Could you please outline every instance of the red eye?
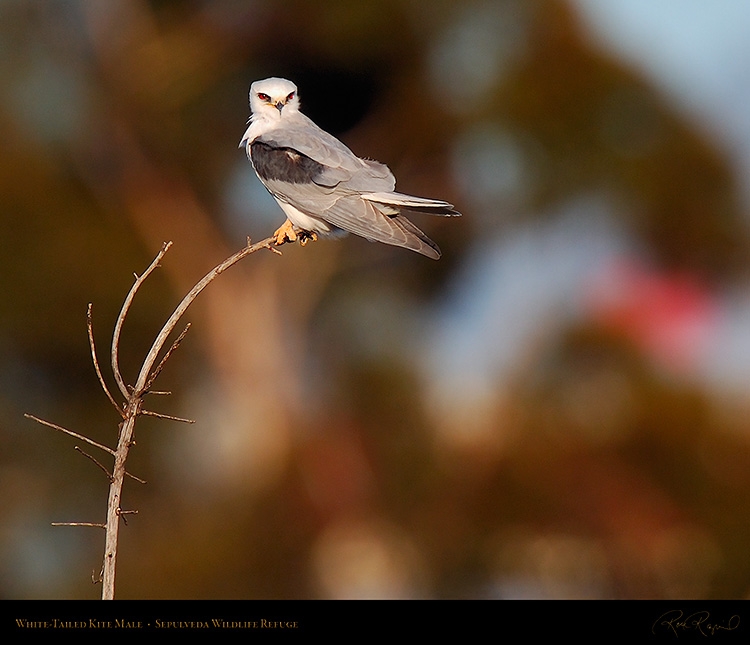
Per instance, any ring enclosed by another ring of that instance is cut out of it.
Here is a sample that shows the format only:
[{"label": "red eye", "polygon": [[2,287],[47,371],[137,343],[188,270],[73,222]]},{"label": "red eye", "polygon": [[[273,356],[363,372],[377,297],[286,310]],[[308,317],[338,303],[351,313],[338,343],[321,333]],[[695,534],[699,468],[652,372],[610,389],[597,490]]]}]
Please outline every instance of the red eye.
[{"label": "red eye", "polygon": [[290,101],[294,98],[295,94],[295,92],[291,92],[286,98],[286,101]]},{"label": "red eye", "polygon": [[263,101],[269,101],[270,99],[269,95],[268,95],[264,93],[258,93],[258,98]]}]

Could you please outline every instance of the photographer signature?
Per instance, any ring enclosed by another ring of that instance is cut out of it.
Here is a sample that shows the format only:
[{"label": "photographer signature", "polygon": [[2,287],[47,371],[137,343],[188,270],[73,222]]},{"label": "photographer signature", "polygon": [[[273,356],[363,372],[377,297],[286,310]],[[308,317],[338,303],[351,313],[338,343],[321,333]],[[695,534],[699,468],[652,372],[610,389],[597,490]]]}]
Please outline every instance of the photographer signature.
[{"label": "photographer signature", "polygon": [[693,631],[705,636],[714,636],[717,632],[732,631],[738,628],[740,621],[739,615],[735,614],[725,621],[711,621],[709,611],[697,611],[685,616],[684,612],[678,609],[666,612],[656,620],[652,626],[652,633],[655,634],[659,631],[670,631],[678,638],[681,632]]}]

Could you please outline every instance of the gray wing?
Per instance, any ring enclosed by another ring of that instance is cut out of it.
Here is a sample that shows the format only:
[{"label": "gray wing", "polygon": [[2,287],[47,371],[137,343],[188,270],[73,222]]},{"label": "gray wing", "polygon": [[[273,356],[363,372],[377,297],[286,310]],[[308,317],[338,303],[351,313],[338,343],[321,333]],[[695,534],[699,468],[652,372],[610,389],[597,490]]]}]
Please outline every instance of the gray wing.
[{"label": "gray wing", "polygon": [[256,172],[267,188],[275,197],[294,206],[307,215],[323,220],[336,227],[371,240],[407,248],[436,259],[441,255],[436,244],[400,213],[402,204],[388,203],[386,199],[368,201],[367,195],[372,194],[380,196],[391,194],[395,187],[395,179],[387,166],[375,161],[358,158],[344,144],[316,126],[305,117],[306,121],[273,130],[248,143],[248,151]]},{"label": "gray wing", "polygon": [[293,122],[271,131],[255,140],[279,148],[293,150],[311,159],[324,167],[316,181],[322,186],[332,186],[343,183],[342,188],[355,192],[366,193],[373,192],[392,191],[395,187],[395,178],[387,166],[376,161],[358,158],[346,145],[320,128],[313,122],[302,114],[298,114]]},{"label": "gray wing", "polygon": [[398,210],[362,199],[358,193],[347,193],[333,189],[324,190],[312,184],[288,184],[273,181],[265,182],[270,192],[283,201],[290,203],[307,215],[321,219],[338,228],[373,241],[410,249],[437,260],[441,255],[439,247],[406,217],[401,216]]}]

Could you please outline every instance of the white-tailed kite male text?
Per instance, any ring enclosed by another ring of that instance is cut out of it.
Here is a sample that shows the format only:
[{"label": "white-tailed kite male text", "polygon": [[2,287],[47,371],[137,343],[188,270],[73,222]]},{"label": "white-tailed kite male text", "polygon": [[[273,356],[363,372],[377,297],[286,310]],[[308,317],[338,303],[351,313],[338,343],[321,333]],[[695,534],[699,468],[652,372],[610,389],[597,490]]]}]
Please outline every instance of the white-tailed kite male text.
[{"label": "white-tailed kite male text", "polygon": [[277,244],[295,241],[299,236],[301,242],[331,233],[349,232],[371,240],[407,248],[437,260],[441,254],[437,245],[405,217],[404,213],[420,212],[446,216],[461,215],[446,201],[411,196],[395,192],[395,178],[387,166],[376,161],[359,158],[347,147],[300,112],[297,86],[290,81],[278,77],[253,82],[250,91],[250,123],[239,144],[244,147],[259,178],[284,211],[287,220],[274,234]]}]

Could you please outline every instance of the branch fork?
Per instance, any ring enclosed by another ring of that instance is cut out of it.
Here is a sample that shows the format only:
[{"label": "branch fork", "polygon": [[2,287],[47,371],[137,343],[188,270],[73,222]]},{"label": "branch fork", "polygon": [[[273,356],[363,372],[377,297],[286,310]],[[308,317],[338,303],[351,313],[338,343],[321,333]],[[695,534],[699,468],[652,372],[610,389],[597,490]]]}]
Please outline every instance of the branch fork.
[{"label": "branch fork", "polygon": [[144,399],[147,394],[167,396],[170,392],[152,390],[154,383],[169,359],[181,344],[190,328],[190,324],[186,325],[156,364],[157,358],[188,307],[215,278],[245,257],[261,249],[266,249],[279,254],[274,236],[253,244],[248,237],[246,246],[209,271],[184,297],[157,335],[142,364],[134,385],[127,384],[120,371],[119,358],[121,333],[129,310],[140,287],[159,266],[173,243],[166,242],[146,270],[140,275],[134,274],[135,280],[124,301],[114,327],[110,352],[112,374],[124,401],[121,405],[110,390],[103,376],[94,342],[92,304],[87,308],[87,329],[93,365],[101,388],[121,418],[116,449],[109,447],[73,431],[30,414],[24,416],[41,424],[71,436],[111,455],[114,462],[111,472],[95,458],[76,446],[76,450],[91,461],[104,472],[110,483],[106,519],[106,523],[76,522],[55,522],[53,526],[79,526],[104,528],[106,532],[103,565],[99,577],[92,576],[92,582],[102,582],[102,599],[114,599],[115,577],[120,519],[126,524],[126,515],[137,514],[137,510],[124,510],[120,504],[124,480],[127,476],[142,484],[146,482],[126,471],[125,467],[130,448],[135,446],[134,433],[136,420],[140,416],[148,416],[185,423],[195,423],[193,420],[151,411],[144,408]]}]

